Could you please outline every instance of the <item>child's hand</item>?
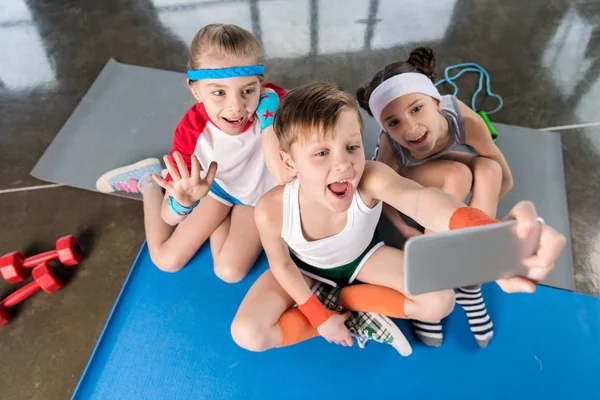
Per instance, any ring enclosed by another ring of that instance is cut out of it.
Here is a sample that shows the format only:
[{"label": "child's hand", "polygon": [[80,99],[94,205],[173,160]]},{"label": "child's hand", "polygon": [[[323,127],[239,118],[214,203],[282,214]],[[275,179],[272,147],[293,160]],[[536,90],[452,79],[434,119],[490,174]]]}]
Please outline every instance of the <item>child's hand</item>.
[{"label": "child's hand", "polygon": [[169,156],[165,155],[163,159],[173,181],[169,182],[154,173],[152,178],[171,196],[182,206],[190,207],[197,201],[206,196],[211,187],[217,170],[217,162],[211,162],[206,177],[202,179],[200,173],[200,165],[199,161],[195,155],[191,155],[191,176],[183,159],[179,152],[174,152],[173,157],[178,167],[175,168]]},{"label": "child's hand", "polygon": [[[525,259],[523,263],[528,269],[527,273],[525,277],[515,277],[496,281],[505,292],[529,292],[531,293],[535,291],[535,283],[544,280],[554,267],[555,262],[561,253],[566,243],[566,238],[549,226],[544,224],[542,228],[540,243],[537,253]],[[515,219],[517,222],[516,231],[519,238],[524,239],[530,235],[538,222],[538,217],[534,206],[531,202],[521,201],[509,213],[507,219]]]},{"label": "child's hand", "polygon": [[345,346],[353,346],[353,338],[344,323],[350,317],[350,312],[346,312],[345,314],[333,314],[323,323],[317,328],[319,334],[325,338],[329,342],[331,342]]}]

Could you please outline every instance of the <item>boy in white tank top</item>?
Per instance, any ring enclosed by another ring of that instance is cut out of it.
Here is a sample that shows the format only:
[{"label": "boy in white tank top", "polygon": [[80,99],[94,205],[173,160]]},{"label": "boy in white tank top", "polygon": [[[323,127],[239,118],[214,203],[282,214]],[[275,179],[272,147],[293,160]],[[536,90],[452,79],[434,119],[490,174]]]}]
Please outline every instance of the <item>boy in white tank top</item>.
[{"label": "boy in white tank top", "polygon": [[[385,164],[365,160],[362,139],[362,121],[355,102],[349,94],[337,86],[325,84],[311,84],[291,90],[282,102],[274,121],[274,129],[280,144],[280,156],[287,172],[296,179],[285,186],[276,187],[263,196],[255,208],[255,219],[270,267],[251,288],[240,307],[232,325],[232,335],[237,344],[252,351],[263,351],[271,348],[289,345],[320,335],[330,342],[350,346],[354,342],[345,323],[349,315],[328,311],[311,289],[314,279],[326,279],[343,286],[355,280],[366,283],[341,288],[339,304],[343,309],[377,313],[394,317],[437,321],[449,314],[454,307],[454,291],[447,290],[410,297],[403,294],[403,251],[380,244],[374,235],[375,226],[381,211],[381,202],[387,203],[428,229],[437,232],[496,222],[480,210],[468,207],[440,190],[424,187],[399,175]],[[536,263],[531,263],[527,276],[510,278],[498,282],[506,292],[533,292],[536,283],[546,277],[564,246],[565,238],[548,226],[544,226]],[[536,223],[537,215],[531,203],[521,202],[514,207],[509,215],[517,220],[517,231],[525,238]],[[310,276],[301,273],[301,268],[310,272]]]}]

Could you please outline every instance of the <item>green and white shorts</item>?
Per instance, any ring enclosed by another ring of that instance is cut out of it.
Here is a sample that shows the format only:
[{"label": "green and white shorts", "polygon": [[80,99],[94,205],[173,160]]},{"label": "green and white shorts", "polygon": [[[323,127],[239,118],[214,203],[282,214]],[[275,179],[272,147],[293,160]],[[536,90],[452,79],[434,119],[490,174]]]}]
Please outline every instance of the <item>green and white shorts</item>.
[{"label": "green and white shorts", "polygon": [[343,265],[329,268],[321,268],[310,265],[304,262],[290,252],[291,257],[302,273],[312,278],[328,284],[332,286],[345,286],[352,283],[356,278],[367,261],[375,252],[378,248],[384,245],[376,232],[370,243],[360,256],[351,262]]}]

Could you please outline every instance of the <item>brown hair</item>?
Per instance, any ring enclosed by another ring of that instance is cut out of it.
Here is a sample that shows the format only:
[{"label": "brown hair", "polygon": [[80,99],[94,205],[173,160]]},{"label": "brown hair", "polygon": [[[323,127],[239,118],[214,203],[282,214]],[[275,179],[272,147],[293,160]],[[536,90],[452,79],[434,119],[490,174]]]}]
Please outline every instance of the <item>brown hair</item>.
[{"label": "brown hair", "polygon": [[248,31],[242,28],[232,24],[209,24],[200,29],[191,42],[188,64],[188,69],[196,70],[201,68],[201,60],[205,57],[239,57],[254,56],[257,64],[263,64],[263,51],[260,43],[254,35]]},{"label": "brown hair", "polygon": [[425,75],[433,81],[435,81],[435,52],[430,48],[420,47],[413,50],[406,61],[401,61],[388,64],[382,70],[378,71],[369,83],[359,88],[356,93],[357,99],[361,107],[372,116],[369,106],[369,100],[372,93],[382,82],[396,75],[408,72],[417,72]]},{"label": "brown hair", "polygon": [[326,137],[333,134],[336,125],[341,112],[345,107],[356,111],[362,135],[362,118],[357,105],[351,95],[339,86],[325,83],[314,83],[301,86],[290,91],[281,102],[274,119],[273,127],[279,141],[281,150],[289,152],[293,143],[306,140],[316,133],[320,133],[321,137]]}]

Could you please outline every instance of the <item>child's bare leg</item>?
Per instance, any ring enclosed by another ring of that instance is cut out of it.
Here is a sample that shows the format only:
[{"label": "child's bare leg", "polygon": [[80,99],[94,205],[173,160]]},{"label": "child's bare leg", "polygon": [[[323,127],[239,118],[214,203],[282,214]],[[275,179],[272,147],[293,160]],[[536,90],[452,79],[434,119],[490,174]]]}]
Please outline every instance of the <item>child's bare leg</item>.
[{"label": "child's bare leg", "polygon": [[220,224],[229,212],[229,207],[209,196],[205,197],[191,214],[176,227],[171,226],[164,222],[161,216],[161,208],[166,200],[160,187],[147,187],[143,193],[145,230],[151,258],[158,268],[167,272],[175,272],[183,268]]},{"label": "child's bare leg", "polygon": [[[502,182],[502,170],[500,164],[493,160],[488,158],[478,156],[469,160],[467,165],[472,169],[474,180],[472,190],[471,206],[480,209],[494,219],[496,216],[498,203]],[[480,347],[485,348],[494,335],[494,325],[488,313],[485,302],[482,295],[480,285],[470,286],[456,289],[456,302],[464,309],[468,319],[471,331]]]},{"label": "child's bare leg", "polygon": [[433,187],[441,190],[451,195],[460,201],[464,201],[471,190],[473,180],[473,176],[470,167],[461,162],[443,159],[436,159],[419,166],[408,168],[402,175],[417,182],[426,187]]},{"label": "child's bare leg", "polygon": [[210,237],[211,249],[213,256],[215,274],[221,279],[229,283],[234,283],[239,281],[245,277],[254,264],[261,252],[262,248],[259,236],[254,220],[254,207],[239,205],[233,205],[231,215],[226,217],[221,224]]},{"label": "child's bare leg", "polygon": [[224,219],[228,213],[230,208],[209,196],[205,197],[192,213],[175,227],[168,224],[163,220],[163,216],[175,216],[169,214],[168,197],[164,195],[162,189],[152,176],[162,174],[161,162],[155,158],[148,158],[135,163],[111,170],[99,177],[96,183],[96,187],[99,191],[107,193],[119,192],[134,193],[141,193],[143,198],[145,229],[149,251],[152,259],[159,269],[169,272],[175,272],[181,269],[193,256]]},{"label": "child's bare leg", "polygon": [[472,190],[472,198],[470,204],[472,207],[479,208],[491,217],[495,219],[497,210],[502,182],[502,169],[499,163],[491,159],[483,157],[475,157],[469,164],[473,172],[474,180]]},{"label": "child's bare leg", "polygon": [[[471,206],[482,210],[492,218],[496,217],[497,208],[502,181],[502,168],[496,161],[486,158],[458,152],[451,152],[444,156],[452,160],[463,163],[471,169],[473,178]],[[476,285],[456,289],[456,302],[465,310],[471,330],[478,344],[483,348],[487,347],[494,334],[494,327],[486,307],[481,291],[481,285]]]},{"label": "child's bare leg", "polygon": [[[409,168],[403,175],[427,187],[433,187],[443,191],[462,201],[466,199],[471,189],[473,181],[473,175],[471,169],[465,163],[464,159],[459,160],[447,159],[436,159],[428,162],[420,166]],[[441,346],[443,339],[443,333],[441,321],[431,321],[417,320],[412,322],[416,335],[426,344],[433,346]],[[474,156],[466,154],[467,158]],[[431,233],[428,229],[424,233]]]},{"label": "child's bare leg", "polygon": [[[148,187],[143,193],[144,224],[145,226],[146,239],[151,253],[156,253],[162,243],[165,243],[172,234],[176,227],[166,224],[161,217],[161,210],[164,197],[162,188],[158,186]],[[152,257],[155,263],[160,268],[158,257]]]},{"label": "child's bare leg", "polygon": [[[450,152],[444,155],[444,161],[462,163],[471,170],[473,179],[470,189],[472,196],[470,203],[472,207],[479,208],[491,217],[495,219],[502,182],[502,169],[499,163],[491,159],[466,153],[458,152]],[[455,197],[461,201],[465,198]],[[455,195],[443,189],[448,193]]]},{"label": "child's bare leg", "polygon": [[[422,165],[410,168],[402,175],[417,182],[426,187],[432,187],[444,191],[459,200],[464,201],[471,190],[473,180],[473,176],[470,168],[462,162],[442,159],[436,159],[428,162]],[[431,233],[427,229],[424,233]]]},{"label": "child's bare leg", "polygon": [[[231,333],[234,340],[239,346],[251,351],[264,351],[280,346],[282,342],[282,329],[278,323],[283,314],[296,303],[279,284],[270,270],[267,270],[251,287],[240,306],[231,326]],[[316,331],[306,320],[307,329],[304,330],[308,333],[306,338],[314,336]],[[305,277],[308,284],[312,286],[312,280]]]},{"label": "child's bare leg", "polygon": [[[403,252],[397,249],[386,246],[382,246],[376,250],[373,254],[366,262],[357,277],[358,281],[391,288],[399,292],[404,293],[404,277]],[[454,304],[454,292],[451,290],[444,290],[410,297],[405,295],[404,302],[404,313],[407,318],[433,322],[438,321],[448,315],[453,310]]]}]

